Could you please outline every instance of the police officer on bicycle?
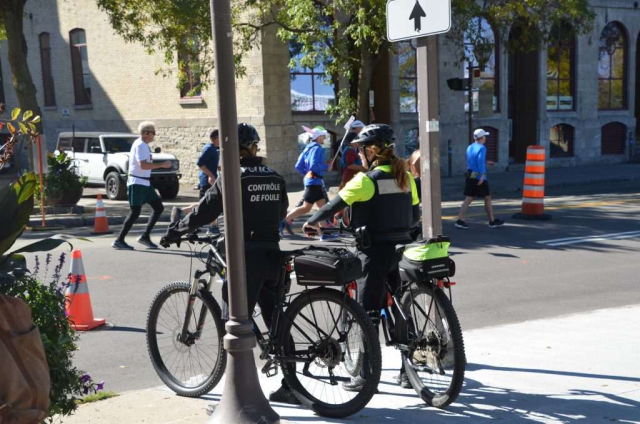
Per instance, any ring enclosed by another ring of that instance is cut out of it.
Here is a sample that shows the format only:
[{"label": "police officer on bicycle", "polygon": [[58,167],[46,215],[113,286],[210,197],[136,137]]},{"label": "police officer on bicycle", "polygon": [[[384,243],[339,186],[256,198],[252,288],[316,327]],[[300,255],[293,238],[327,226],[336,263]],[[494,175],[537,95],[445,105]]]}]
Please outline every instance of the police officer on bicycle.
[{"label": "police officer on bicycle", "polygon": [[[380,319],[380,311],[384,305],[387,291],[385,284],[389,283],[393,289],[399,284],[398,258],[395,252],[395,245],[412,242],[410,231],[420,221],[419,200],[416,185],[403,160],[395,156],[394,149],[395,138],[392,128],[385,124],[374,124],[366,126],[351,145],[358,148],[363,165],[369,171],[358,173],[332,200],[313,215],[303,226],[303,230],[321,231],[318,224],[346,207],[350,207],[350,227],[355,230],[358,243],[359,256],[363,266],[363,276],[357,280],[358,292],[358,300],[369,314],[377,326]],[[360,377],[352,378],[351,382],[344,385],[345,390],[359,391],[364,384],[364,376],[362,372]]]},{"label": "police officer on bicycle", "polygon": [[[259,136],[254,127],[242,122],[238,127],[238,138],[240,155],[242,202],[244,223],[245,251],[248,310],[252,311],[258,302],[265,322],[269,329],[277,300],[277,287],[282,267],[282,260],[279,247],[279,225],[287,214],[288,202],[285,180],[279,174],[262,163],[262,158],[257,156]],[[176,242],[183,236],[217,219],[223,213],[222,182],[219,177],[191,213],[171,224],[165,236],[160,242],[164,246]],[[270,400],[293,403],[299,403],[285,386],[276,392],[277,396],[270,396]],[[222,288],[223,303],[222,314],[223,321],[228,319],[228,297],[227,282],[225,281]]]}]

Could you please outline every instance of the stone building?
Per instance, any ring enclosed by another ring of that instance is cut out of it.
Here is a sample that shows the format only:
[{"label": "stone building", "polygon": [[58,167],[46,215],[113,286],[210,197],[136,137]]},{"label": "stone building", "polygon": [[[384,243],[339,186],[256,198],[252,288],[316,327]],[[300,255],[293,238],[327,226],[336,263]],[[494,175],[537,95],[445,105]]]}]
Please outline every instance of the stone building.
[{"label": "stone building", "polygon": [[[509,54],[486,21],[478,18],[473,22],[495,41],[486,66],[472,70],[477,84],[471,94],[474,113],[471,127],[468,120],[469,93],[449,90],[447,79],[468,76],[468,68],[459,62],[444,37],[439,38],[440,132],[442,173],[456,175],[465,169],[464,151],[469,142],[469,128],[483,127],[492,134],[487,143],[489,158],[498,164],[493,170],[516,168],[523,162],[527,145],[540,144],[547,148],[548,166],[627,162],[634,151],[633,141],[640,115],[640,96],[638,92],[640,13],[637,2],[626,0],[590,0],[596,19],[592,33],[574,38],[565,27],[554,29],[555,43],[539,52]],[[158,126],[158,141],[164,150],[179,157],[185,183],[194,183],[198,177],[195,161],[210,129],[217,125],[215,86],[189,98],[177,88],[177,75],[162,76],[155,71],[166,67],[161,54],[149,55],[140,45],[127,43],[112,30],[105,13],[98,10],[94,0],[29,0],[24,23],[25,36],[29,47],[29,64],[43,112],[48,149],[53,149],[60,130],[133,131],[141,120],[154,120]],[[344,130],[322,111],[335,99],[334,89],[322,79],[322,69],[288,68],[290,50],[269,30],[262,37],[260,48],[252,51],[246,59],[247,76],[236,81],[239,120],[255,125],[263,140],[261,148],[269,163],[291,181],[300,181],[292,167],[299,152],[298,139],[302,125],[325,125],[335,137],[341,137]],[[418,129],[415,50],[410,42],[398,44],[398,53],[383,52],[374,72],[372,88],[374,104],[368,116],[358,119],[389,123],[396,129],[398,149],[405,155],[415,148]],[[11,84],[5,44],[0,44],[1,95],[10,109],[17,103]]]}]

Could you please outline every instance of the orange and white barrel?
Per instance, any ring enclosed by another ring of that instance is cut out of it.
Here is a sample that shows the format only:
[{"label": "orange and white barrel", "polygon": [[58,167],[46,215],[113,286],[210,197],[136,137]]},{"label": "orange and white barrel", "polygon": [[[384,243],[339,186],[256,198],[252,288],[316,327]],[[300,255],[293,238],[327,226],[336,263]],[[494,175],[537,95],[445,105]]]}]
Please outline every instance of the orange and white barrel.
[{"label": "orange and white barrel", "polygon": [[544,213],[545,166],[546,154],[544,146],[532,145],[527,148],[524,182],[523,189],[522,211],[514,216],[514,218],[523,219],[534,219],[545,220],[550,219],[550,216]]}]

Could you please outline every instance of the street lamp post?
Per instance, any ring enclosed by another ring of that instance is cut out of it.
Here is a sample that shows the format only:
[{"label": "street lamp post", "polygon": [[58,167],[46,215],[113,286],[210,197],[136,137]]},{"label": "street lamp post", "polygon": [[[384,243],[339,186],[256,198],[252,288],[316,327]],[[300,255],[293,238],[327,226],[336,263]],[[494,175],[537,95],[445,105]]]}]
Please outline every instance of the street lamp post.
[{"label": "street lamp post", "polygon": [[244,249],[243,218],[242,208],[236,102],[230,0],[210,0],[215,55],[218,111],[221,143],[223,199],[226,239],[226,254],[228,269],[229,299],[229,320],[226,325],[227,333],[224,338],[224,344],[228,357],[224,392],[221,400],[207,423],[232,424],[259,423],[279,423],[279,416],[270,406],[264,396],[260,387],[253,352],[255,341],[248,309]]}]

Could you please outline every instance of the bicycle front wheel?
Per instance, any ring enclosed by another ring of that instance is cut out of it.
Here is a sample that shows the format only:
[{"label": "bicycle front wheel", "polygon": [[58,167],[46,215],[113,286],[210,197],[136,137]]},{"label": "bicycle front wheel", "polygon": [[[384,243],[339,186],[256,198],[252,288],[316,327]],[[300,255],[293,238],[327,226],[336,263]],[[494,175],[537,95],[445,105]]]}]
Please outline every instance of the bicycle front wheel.
[{"label": "bicycle front wheel", "polygon": [[[185,282],[177,282],[164,287],[156,296],[149,311],[147,321],[147,344],[152,363],[158,375],[169,388],[179,395],[190,397],[198,397],[211,391],[221,379],[226,367],[226,353],[223,347],[223,339],[225,332],[218,304],[209,292],[198,292],[194,302],[190,304],[189,297],[191,285]],[[188,326],[187,334],[182,334],[187,308],[191,308],[191,315]]]},{"label": "bicycle front wheel", "polygon": [[[321,416],[341,418],[354,414],[364,408],[374,395],[380,379],[381,367],[381,352],[377,334],[373,325],[364,309],[356,302],[340,291],[323,288],[318,288],[301,293],[286,310],[281,322],[279,345],[283,353],[282,368],[284,379],[300,402]],[[366,356],[362,363],[364,383],[360,392],[346,391],[343,385],[350,382],[353,372],[353,364],[346,362],[347,352],[366,352]]]},{"label": "bicycle front wheel", "polygon": [[444,408],[456,400],[461,390],[464,379],[466,360],[461,329],[457,316],[450,301],[443,291],[430,284],[413,284],[403,297],[402,306],[409,316],[411,331],[416,337],[410,350],[402,353],[403,367],[412,386],[420,396],[428,405],[440,408]]}]

